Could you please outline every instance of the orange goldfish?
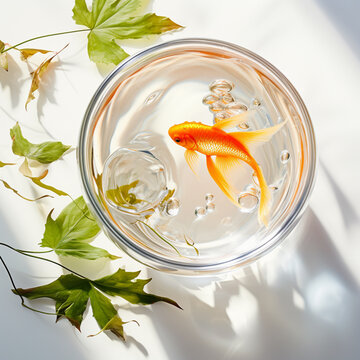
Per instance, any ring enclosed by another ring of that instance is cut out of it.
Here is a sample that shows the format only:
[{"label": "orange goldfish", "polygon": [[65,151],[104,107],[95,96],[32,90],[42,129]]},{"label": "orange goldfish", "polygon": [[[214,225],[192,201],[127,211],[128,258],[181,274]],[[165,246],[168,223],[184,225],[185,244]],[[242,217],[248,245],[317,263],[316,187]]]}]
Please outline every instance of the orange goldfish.
[{"label": "orange goldfish", "polygon": [[[284,122],[269,128],[254,131],[226,132],[225,129],[230,129],[247,121],[247,118],[250,112],[248,111],[219,122],[212,126],[207,125],[195,122],[185,122],[181,124],[170,127],[168,132],[173,141],[187,149],[185,150],[185,159],[192,171],[196,174],[195,168],[198,163],[199,157],[198,152],[206,155],[207,168],[212,178],[227,197],[237,206],[239,206],[238,200],[236,195],[237,191],[227,178],[230,172],[240,164],[239,160],[243,161],[252,167],[258,179],[260,188],[259,218],[267,227],[269,219],[269,212],[271,196],[261,168],[252,156],[250,152],[249,147],[253,145],[257,145],[267,141],[286,123]],[[211,157],[216,155],[215,162]]]}]

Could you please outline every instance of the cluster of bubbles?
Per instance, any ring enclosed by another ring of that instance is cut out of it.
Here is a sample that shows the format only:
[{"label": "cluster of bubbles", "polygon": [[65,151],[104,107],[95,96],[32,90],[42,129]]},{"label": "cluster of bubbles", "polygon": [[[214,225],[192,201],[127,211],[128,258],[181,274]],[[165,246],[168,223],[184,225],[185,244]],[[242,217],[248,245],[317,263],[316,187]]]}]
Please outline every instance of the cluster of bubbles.
[{"label": "cluster of bubbles", "polygon": [[214,199],[215,199],[214,195],[209,193],[210,194],[206,194],[205,199],[206,203],[205,207],[197,207],[195,210],[195,215],[198,217],[202,217],[215,210],[215,206]]},{"label": "cluster of bubbles", "polygon": [[[234,87],[234,84],[228,80],[220,79],[221,80],[216,80],[210,84],[209,88],[211,93],[205,96],[202,101],[204,105],[208,105],[210,110],[214,115],[214,123],[236,115],[248,110],[248,107],[244,104],[236,100],[231,93]],[[246,123],[241,125],[241,128],[246,129],[249,127]]]}]

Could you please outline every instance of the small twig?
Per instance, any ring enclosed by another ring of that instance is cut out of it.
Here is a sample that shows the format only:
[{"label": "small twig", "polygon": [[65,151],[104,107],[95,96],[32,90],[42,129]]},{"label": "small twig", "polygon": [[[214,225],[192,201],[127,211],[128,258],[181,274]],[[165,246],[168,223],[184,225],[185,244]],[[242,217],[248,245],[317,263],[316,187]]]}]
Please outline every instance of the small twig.
[{"label": "small twig", "polygon": [[60,315],[57,313],[51,313],[38,310],[28,306],[28,305],[25,304],[24,298],[20,293],[17,288],[15,284],[11,274],[6,264],[1,256],[0,255],[0,260],[2,263],[9,277],[9,278],[14,290],[16,293],[21,299],[21,305],[26,308],[35,312],[47,315]]},{"label": "small twig", "polygon": [[45,261],[49,262],[58,266],[70,272],[75,275],[84,279],[89,279],[84,276],[57,262],[49,259],[38,256],[32,255],[29,253],[37,253],[24,250],[17,249],[7,244],[0,242],[0,245],[4,246],[14,251],[23,255]]}]

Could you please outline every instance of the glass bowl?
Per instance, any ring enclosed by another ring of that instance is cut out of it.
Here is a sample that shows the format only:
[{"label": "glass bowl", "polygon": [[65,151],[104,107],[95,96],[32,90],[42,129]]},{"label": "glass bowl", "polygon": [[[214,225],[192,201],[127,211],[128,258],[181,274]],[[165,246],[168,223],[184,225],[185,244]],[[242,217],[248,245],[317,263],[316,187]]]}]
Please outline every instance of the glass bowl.
[{"label": "glass bowl", "polygon": [[[119,247],[136,260],[158,270],[187,275],[199,275],[225,272],[256,260],[284,240],[300,219],[312,189],[316,165],[316,151],[314,133],[308,112],[298,93],[282,73],[261,57],[242,47],[221,41],[195,38],[171,41],[144,50],[126,59],[104,80],[94,95],[88,107],[82,124],[78,150],[78,159],[85,195],[90,208],[105,232]],[[230,203],[203,168],[198,178],[193,175],[182,158],[184,149],[176,145],[168,135],[169,127],[179,122],[198,121],[211,125],[221,119],[245,111],[253,114],[252,120],[244,123],[240,131],[257,130],[282,123],[286,124],[253,155],[261,166],[272,192],[272,199],[269,224],[265,226],[256,216],[259,197],[256,178],[251,179],[251,168],[247,168],[241,178],[245,180],[246,189],[238,197],[240,210]],[[239,203],[256,199],[247,208]],[[110,196],[114,186],[121,195]],[[216,92],[228,87],[226,94]],[[119,177],[125,181],[121,184],[116,181]]]}]

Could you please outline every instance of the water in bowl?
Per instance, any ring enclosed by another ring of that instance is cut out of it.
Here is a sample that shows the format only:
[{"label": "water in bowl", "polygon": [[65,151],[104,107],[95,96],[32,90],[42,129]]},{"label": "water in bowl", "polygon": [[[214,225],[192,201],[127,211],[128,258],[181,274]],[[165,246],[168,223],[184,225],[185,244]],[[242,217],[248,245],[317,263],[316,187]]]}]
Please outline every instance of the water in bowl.
[{"label": "water in bowl", "polygon": [[[237,57],[224,60],[219,54],[196,51],[185,51],[174,55],[166,55],[129,73],[125,74],[105,103],[94,131],[93,143],[94,155],[94,174],[103,206],[124,235],[150,252],[171,259],[185,258],[198,263],[209,263],[213,257],[226,261],[236,254],[242,254],[261,245],[260,240],[265,227],[259,220],[258,211],[261,194],[254,170],[245,163],[236,170],[236,187],[238,191],[238,206],[234,205],[224,194],[212,179],[207,170],[205,156],[200,154],[202,165],[196,177],[184,159],[184,149],[173,142],[168,133],[168,129],[175,124],[195,121],[210,125],[241,113],[248,112],[247,121],[239,126],[238,131],[251,131],[266,128],[282,122],[293,116],[292,108],[285,96],[272,81]],[[289,179],[298,166],[294,160],[298,155],[298,144],[288,121],[285,126],[268,141],[251,152],[263,171],[272,195],[270,223],[278,216],[276,210],[292,185]]]}]

